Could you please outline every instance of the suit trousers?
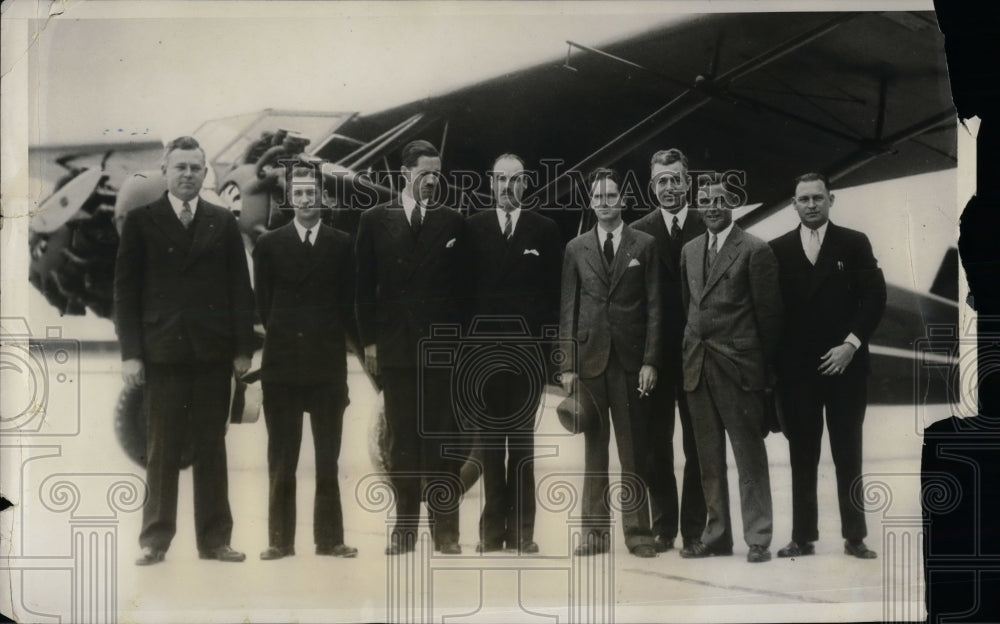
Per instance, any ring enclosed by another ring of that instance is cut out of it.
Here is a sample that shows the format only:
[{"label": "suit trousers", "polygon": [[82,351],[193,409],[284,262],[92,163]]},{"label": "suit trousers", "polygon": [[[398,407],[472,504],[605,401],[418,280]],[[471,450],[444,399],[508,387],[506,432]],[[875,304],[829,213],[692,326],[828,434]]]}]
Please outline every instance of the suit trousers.
[{"label": "suit trousers", "polygon": [[818,540],[817,493],[817,473],[823,434],[823,414],[825,408],[831,453],[835,466],[842,535],[847,540],[862,540],[867,534],[863,505],[855,503],[851,496],[852,487],[861,492],[862,486],[862,436],[867,397],[867,379],[864,372],[853,372],[839,376],[810,375],[793,383],[782,384],[781,392],[783,403],[786,433],[789,443],[793,493],[793,520],[792,539],[800,543]]},{"label": "suit trousers", "polygon": [[748,546],[757,545],[769,548],[772,536],[772,506],[767,455],[764,440],[765,423],[762,392],[746,391],[717,364],[711,354],[705,354],[699,385],[687,395],[699,454],[702,483],[707,510],[707,523],[700,541],[717,550],[730,549],[733,543],[730,513],[726,453],[726,434],[728,434],[737,466],[744,537]]},{"label": "suit trousers", "polygon": [[502,371],[492,374],[484,383],[483,397],[487,413],[487,420],[479,424],[479,440],[482,444],[483,478],[485,500],[480,520],[480,539],[486,545],[500,548],[505,541],[508,548],[516,548],[521,542],[533,540],[534,521],[536,512],[534,466],[534,427],[544,379],[531,379],[524,373]]},{"label": "suit trousers", "polygon": [[640,398],[638,394],[638,374],[625,371],[612,347],[606,370],[597,377],[581,379],[595,400],[600,418],[598,430],[585,431],[585,467],[583,501],[583,519],[588,531],[587,540],[598,540],[610,530],[609,446],[611,428],[613,424],[622,473],[620,504],[626,545],[630,551],[640,545],[653,543],[650,525],[649,505],[646,493],[645,464],[647,453],[646,433],[648,429],[650,398]]},{"label": "suit trousers", "polygon": [[[680,533],[685,544],[700,538],[706,522],[706,510],[697,450],[686,393],[683,389],[683,379],[678,369],[677,374],[661,373],[656,388],[653,393],[648,435],[649,445],[647,468],[653,534],[668,542],[676,539],[679,524]],[[684,461],[680,502],[678,506],[677,481],[674,470],[674,454],[675,406],[680,420]]]},{"label": "suit trousers", "polygon": [[343,519],[338,474],[338,463],[341,446],[343,417],[347,403],[346,386],[335,382],[307,385],[297,385],[269,382],[263,382],[262,387],[265,420],[268,434],[268,471],[269,475],[268,536],[270,546],[286,549],[294,548],[296,523],[296,472],[302,439],[303,413],[309,412],[315,453],[316,482],[313,521],[314,544],[319,547],[331,547],[344,543]]},{"label": "suit trousers", "polygon": [[227,362],[158,363],[145,362],[145,406],[147,414],[147,476],[148,496],[143,511],[143,525],[139,538],[140,546],[166,551],[176,531],[178,485],[181,455],[187,443],[192,443],[194,451],[192,463],[196,541],[199,552],[205,552],[230,543],[233,522],[228,499],[228,483],[225,438],[231,388],[232,364]]},{"label": "suit trousers", "polygon": [[425,499],[436,546],[459,540],[459,507],[463,492],[459,474],[463,461],[461,449],[457,448],[457,424],[452,403],[450,383],[451,371],[431,368],[392,368],[382,370],[382,375],[389,453],[389,473],[396,497],[395,523],[390,536],[393,543],[414,544],[417,537],[421,500]]}]

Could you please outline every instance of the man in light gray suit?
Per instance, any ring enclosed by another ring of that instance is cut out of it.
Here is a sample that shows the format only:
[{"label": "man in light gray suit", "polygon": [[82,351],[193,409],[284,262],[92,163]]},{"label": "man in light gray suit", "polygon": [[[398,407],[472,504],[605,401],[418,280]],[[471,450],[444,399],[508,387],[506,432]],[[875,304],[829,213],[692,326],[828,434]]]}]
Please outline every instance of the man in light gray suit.
[{"label": "man in light gray suit", "polygon": [[561,296],[560,337],[576,339],[579,371],[569,368],[574,364],[569,357],[562,372],[562,384],[569,393],[578,376],[594,399],[600,413],[599,426],[585,432],[585,466],[583,514],[587,529],[585,540],[573,554],[584,557],[605,552],[610,548],[610,514],[608,490],[609,442],[613,422],[623,479],[623,499],[631,499],[622,511],[626,546],[633,555],[646,558],[656,557],[646,492],[645,465],[650,398],[661,362],[660,316],[661,308],[659,261],[654,237],[626,226],[621,217],[622,203],[619,175],[611,169],[597,169],[590,177],[591,205],[599,221],[595,227],[569,242],[564,255]]},{"label": "man in light gray suit", "polygon": [[707,523],[700,539],[685,547],[680,554],[687,559],[732,554],[733,541],[729,509],[725,434],[729,435],[738,469],[744,537],[749,547],[747,560],[753,563],[769,561],[772,532],[772,509],[766,449],[764,443],[767,427],[762,394],[773,382],[772,364],[781,329],[782,309],[777,260],[767,243],[749,234],[732,222],[732,209],[739,204],[737,196],[720,183],[709,184],[699,199],[708,232],[689,242],[681,251],[682,297],[688,313],[683,340],[683,373],[700,463],[703,489],[707,508]]}]

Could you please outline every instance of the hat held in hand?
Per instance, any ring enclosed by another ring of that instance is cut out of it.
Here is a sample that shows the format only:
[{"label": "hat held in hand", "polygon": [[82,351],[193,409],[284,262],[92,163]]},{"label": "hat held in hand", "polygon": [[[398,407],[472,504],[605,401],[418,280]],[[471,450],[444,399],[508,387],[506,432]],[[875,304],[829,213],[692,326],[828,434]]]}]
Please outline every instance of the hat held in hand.
[{"label": "hat held in hand", "polygon": [[575,434],[596,429],[600,418],[597,405],[591,394],[581,380],[577,378],[572,392],[560,402],[556,409],[560,422],[569,433]]}]

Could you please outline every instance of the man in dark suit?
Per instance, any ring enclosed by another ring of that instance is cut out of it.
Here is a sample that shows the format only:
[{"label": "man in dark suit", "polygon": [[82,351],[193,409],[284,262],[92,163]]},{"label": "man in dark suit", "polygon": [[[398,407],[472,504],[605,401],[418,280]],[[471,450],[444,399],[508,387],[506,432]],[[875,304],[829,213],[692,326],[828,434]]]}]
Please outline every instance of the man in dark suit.
[{"label": "man in dark suit", "polygon": [[793,203],[802,225],[771,242],[779,263],[782,294],[788,314],[779,360],[779,393],[783,402],[785,434],[789,441],[793,491],[793,518],[792,541],[778,552],[778,557],[812,556],[817,535],[817,473],[823,430],[824,407],[832,457],[835,465],[839,507],[846,554],[867,560],[877,557],[862,541],[867,535],[864,510],[852,500],[851,491],[862,487],[862,436],[867,396],[867,376],[869,372],[869,340],[879,323],[886,304],[886,284],[865,234],[830,223],[828,215],[834,199],[824,175],[812,173],[797,178]]},{"label": "man in dark suit", "polygon": [[[679,524],[683,545],[688,546],[701,535],[705,525],[706,513],[697,452],[686,395],[683,389],[681,346],[686,314],[681,297],[680,256],[683,245],[707,231],[700,215],[688,205],[689,180],[687,158],[679,149],[656,151],[651,160],[651,189],[659,206],[631,225],[636,229],[648,233],[656,239],[661,263],[661,292],[663,301],[661,354],[664,358],[656,389],[653,393],[648,440],[649,453],[647,467],[653,533],[657,552],[664,552],[672,548]],[[684,463],[681,498],[678,506],[677,481],[674,472],[673,436],[675,425],[675,404],[681,426]]]},{"label": "man in dark suit", "polygon": [[[554,326],[558,321],[559,292],[562,245],[558,228],[554,221],[537,213],[521,209],[521,198],[527,183],[523,161],[515,154],[504,154],[496,159],[490,174],[496,208],[469,217],[466,222],[475,286],[473,313],[482,320],[489,318],[490,339],[500,350],[497,356],[517,368],[496,371],[484,381],[482,390],[485,413],[476,416],[482,449],[485,501],[480,521],[479,552],[497,551],[506,547],[528,555],[539,551],[533,538],[535,513],[534,440],[535,417],[546,379],[545,343],[538,343],[537,351],[531,350],[529,342],[541,339],[543,326]],[[530,357],[533,365],[517,366],[518,360],[502,355],[503,348],[515,349],[524,357]],[[509,336],[509,344],[504,347],[504,336]]]},{"label": "man in dark suit", "polygon": [[396,495],[396,519],[385,554],[394,555],[414,550],[423,488],[434,495],[426,496],[436,548],[445,554],[460,554],[458,510],[462,491],[458,473],[462,462],[444,448],[454,443],[457,429],[450,386],[451,370],[428,365],[420,359],[420,340],[430,338],[434,324],[460,324],[464,319],[464,220],[457,211],[437,204],[441,159],[435,147],[421,139],[404,146],[402,153],[403,192],[390,203],[371,208],[361,215],[356,245],[357,287],[357,316],[367,371],[382,380],[389,449],[390,476]]},{"label": "man in dark suit", "polygon": [[349,558],[356,556],[358,550],[344,544],[343,518],[338,479],[338,466],[344,410],[349,403],[346,358],[347,338],[356,332],[354,320],[354,263],[350,235],[320,223],[321,211],[315,174],[308,166],[294,168],[288,195],[295,214],[291,222],[258,238],[254,251],[254,281],[258,314],[266,330],[262,364],[263,404],[268,437],[269,497],[269,547],[260,554],[261,559],[272,560],[294,555],[296,511],[296,469],[301,445],[303,412],[309,412],[315,450],[316,478],[313,530],[317,554]]},{"label": "man in dark suit", "polygon": [[161,167],[169,190],[156,202],[129,212],[122,228],[115,272],[116,329],[122,346],[123,378],[130,387],[145,382],[145,402],[147,413],[147,473],[148,497],[144,506],[138,565],[149,565],[162,561],[176,530],[177,489],[181,454],[187,439],[194,442],[193,474],[196,540],[200,558],[235,562],[244,561],[245,555],[230,548],[232,518],[229,505],[225,441],[232,377],[247,372],[253,348],[253,296],[242,237],[232,213],[197,197],[207,172],[204,153],[194,138],[182,137],[168,143]]},{"label": "man in dark suit", "polygon": [[562,272],[560,337],[576,341],[579,370],[571,370],[572,360],[563,367],[562,384],[569,393],[578,379],[594,398],[601,419],[597,428],[585,431],[585,470],[582,514],[588,529],[583,543],[574,550],[577,556],[596,555],[610,548],[610,512],[608,496],[609,433],[613,422],[623,479],[623,522],[626,544],[632,554],[641,557],[655,557],[646,492],[645,467],[650,395],[657,383],[657,368],[661,363],[661,323],[660,266],[654,237],[626,226],[621,217],[620,177],[611,169],[598,169],[590,175],[591,204],[598,221],[594,229],[578,236],[567,245]]},{"label": "man in dark suit", "polygon": [[773,384],[771,369],[781,329],[782,310],[776,261],[769,246],[732,223],[732,209],[739,204],[735,195],[721,184],[710,184],[701,203],[706,206],[702,213],[708,232],[685,245],[681,259],[682,295],[688,312],[683,341],[684,389],[688,394],[707,510],[707,524],[700,538],[681,550],[681,557],[694,558],[732,554],[733,539],[730,519],[726,459],[726,433],[731,443],[738,469],[744,538],[749,547],[747,561],[754,563],[770,560],[769,546],[772,536],[772,510],[767,457],[764,440],[767,430],[762,393]]}]

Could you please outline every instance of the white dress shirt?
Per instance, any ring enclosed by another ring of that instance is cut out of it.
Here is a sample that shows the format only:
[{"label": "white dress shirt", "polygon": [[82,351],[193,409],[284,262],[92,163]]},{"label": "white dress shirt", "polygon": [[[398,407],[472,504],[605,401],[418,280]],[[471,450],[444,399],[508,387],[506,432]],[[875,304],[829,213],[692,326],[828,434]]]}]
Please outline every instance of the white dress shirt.
[{"label": "white dress shirt", "polygon": [[[808,248],[812,230],[804,225],[799,227],[800,238],[804,253],[808,256]],[[821,249],[828,228],[829,222],[827,221],[814,230],[818,233],[819,243]],[[861,341],[852,331],[844,340],[845,343],[849,343],[857,349],[861,347]]]},{"label": "white dress shirt", "polygon": [[682,231],[689,212],[689,208],[685,203],[685,206],[675,213],[672,213],[666,209],[661,207],[660,211],[666,225],[668,233],[671,231],[673,224],[674,217],[676,216],[678,222],[678,226]]},{"label": "white dress shirt", "polygon": [[[180,220],[180,215],[183,210],[184,201],[176,197],[172,193],[168,192],[167,195],[169,201],[178,219]],[[195,215],[198,202],[198,196],[188,201],[188,202],[192,217]]]},{"label": "white dress shirt", "polygon": [[[501,233],[503,232],[506,226],[506,218],[507,212],[500,208],[496,208],[499,225]],[[511,230],[511,236],[516,230],[517,224],[521,210],[521,208],[519,207],[510,212],[512,229]]]},{"label": "white dress shirt", "polygon": [[[612,241],[613,249],[616,256],[621,242],[621,238],[624,227],[624,221],[619,223],[616,229],[611,231],[613,236]],[[597,230],[602,253],[603,253],[603,246],[608,232],[599,223]]]},{"label": "white dress shirt", "polygon": [[[414,209],[417,205],[416,199],[407,193],[405,192],[400,194],[406,219],[408,223],[412,224],[411,216]],[[426,206],[420,206],[421,225],[426,221]]]},{"label": "white dress shirt", "polygon": [[314,245],[318,234],[319,226],[318,221],[316,224],[309,228],[304,227],[297,219],[293,219],[293,223],[301,242],[305,242],[307,232],[313,232],[310,236],[309,243],[310,245]]}]

